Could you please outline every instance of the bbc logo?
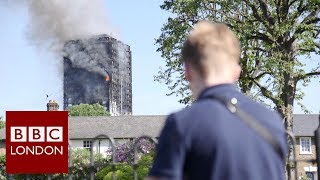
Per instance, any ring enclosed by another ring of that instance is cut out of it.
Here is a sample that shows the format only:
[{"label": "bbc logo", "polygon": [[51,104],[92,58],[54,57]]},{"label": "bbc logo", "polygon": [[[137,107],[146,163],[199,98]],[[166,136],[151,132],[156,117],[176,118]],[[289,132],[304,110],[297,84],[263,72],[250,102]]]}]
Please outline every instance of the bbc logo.
[{"label": "bbc logo", "polygon": [[63,127],[61,126],[31,126],[27,127],[23,126],[14,126],[10,127],[10,133],[11,137],[10,138],[11,142],[63,142]]},{"label": "bbc logo", "polygon": [[7,136],[6,145],[6,170],[7,174],[45,174],[68,173],[68,111],[6,111],[6,138]]}]

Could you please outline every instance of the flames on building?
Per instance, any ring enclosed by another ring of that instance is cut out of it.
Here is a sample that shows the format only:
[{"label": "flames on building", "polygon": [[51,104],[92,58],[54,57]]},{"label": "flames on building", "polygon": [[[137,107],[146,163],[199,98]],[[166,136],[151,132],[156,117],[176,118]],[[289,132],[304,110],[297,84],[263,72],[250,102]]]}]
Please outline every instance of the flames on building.
[{"label": "flames on building", "polygon": [[83,103],[91,104],[98,103],[113,115],[127,115],[132,113],[132,82],[131,59],[131,54],[130,47],[115,39],[107,35],[100,35],[88,39],[72,40],[65,43],[64,50],[64,80],[63,85],[64,95],[64,110],[71,106]]}]

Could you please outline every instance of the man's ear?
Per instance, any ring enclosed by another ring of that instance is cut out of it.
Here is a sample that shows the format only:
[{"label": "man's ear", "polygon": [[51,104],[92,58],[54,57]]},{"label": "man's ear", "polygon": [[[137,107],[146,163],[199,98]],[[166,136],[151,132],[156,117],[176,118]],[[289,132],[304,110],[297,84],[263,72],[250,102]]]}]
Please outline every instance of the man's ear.
[{"label": "man's ear", "polygon": [[184,64],[185,68],[185,78],[189,81],[193,80],[192,79],[191,72],[191,70],[190,67],[191,69],[190,65],[189,65],[186,63]]}]

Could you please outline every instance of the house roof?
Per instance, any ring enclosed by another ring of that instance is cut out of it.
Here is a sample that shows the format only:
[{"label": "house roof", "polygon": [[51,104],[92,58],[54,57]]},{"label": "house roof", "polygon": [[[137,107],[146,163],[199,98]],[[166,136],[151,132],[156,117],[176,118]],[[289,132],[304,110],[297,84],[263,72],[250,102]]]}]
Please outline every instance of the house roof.
[{"label": "house roof", "polygon": [[[147,135],[153,137],[158,137],[163,126],[166,118],[166,116],[156,115],[151,115],[149,116],[119,116],[85,117],[69,117],[69,139],[79,139],[92,138],[98,135],[103,134],[107,135],[113,138],[133,138],[138,137],[143,135]],[[293,127],[293,134],[296,136],[314,136],[314,132],[317,128],[319,124],[319,114],[294,114]],[[5,139],[5,129],[0,129],[0,140]]]},{"label": "house roof", "polygon": [[296,114],[294,115],[293,128],[293,134],[296,136],[314,136],[314,131],[318,128],[319,124],[319,114]]},{"label": "house roof", "polygon": [[[69,117],[69,139],[78,139],[93,138],[98,135],[103,134],[107,135],[113,138],[133,138],[141,136],[146,135],[153,137],[158,137],[166,119],[166,116],[156,115],[150,116],[112,116],[90,117],[91,116],[83,117]],[[0,140],[5,138],[5,129],[0,129]]]}]

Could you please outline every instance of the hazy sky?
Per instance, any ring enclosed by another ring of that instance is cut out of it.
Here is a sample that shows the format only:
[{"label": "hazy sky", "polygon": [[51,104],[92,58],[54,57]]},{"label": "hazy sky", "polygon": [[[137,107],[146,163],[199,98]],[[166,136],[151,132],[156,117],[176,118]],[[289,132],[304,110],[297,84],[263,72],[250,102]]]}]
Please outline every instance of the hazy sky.
[{"label": "hazy sky", "polygon": [[[57,99],[62,108],[62,84],[60,64],[62,59],[44,50],[40,50],[29,44],[26,38],[27,12],[21,8],[19,9],[12,9],[0,4],[0,94],[0,116],[5,114],[6,110],[46,110],[46,94],[50,94],[50,99]],[[169,91],[165,85],[154,82],[153,77],[159,69],[159,67],[164,65],[163,60],[157,52],[154,39],[160,35],[160,30],[169,15],[159,8],[161,0],[141,0],[137,1],[123,0],[107,0],[105,9],[109,20],[110,26],[117,31],[120,40],[127,44],[131,47],[132,54],[133,92],[133,113],[136,115],[159,114],[167,114],[180,108],[183,107],[175,96],[165,96]],[[309,87],[303,89],[306,95],[303,101],[307,108],[314,113],[319,113],[319,99],[318,95],[320,88],[319,79],[312,81]],[[302,113],[299,107],[295,107],[295,113]]]}]

